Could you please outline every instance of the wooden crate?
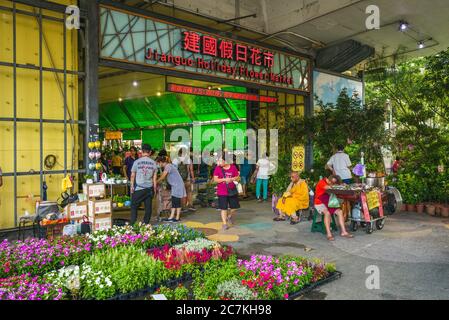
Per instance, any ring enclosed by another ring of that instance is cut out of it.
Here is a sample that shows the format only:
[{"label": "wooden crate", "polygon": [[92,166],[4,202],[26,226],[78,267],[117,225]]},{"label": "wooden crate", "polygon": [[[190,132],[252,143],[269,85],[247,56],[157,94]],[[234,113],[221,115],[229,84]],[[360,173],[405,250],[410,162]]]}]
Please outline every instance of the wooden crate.
[{"label": "wooden crate", "polygon": [[105,198],[106,196],[106,188],[104,183],[86,184],[87,183],[83,184],[83,192],[89,199],[92,198]]}]

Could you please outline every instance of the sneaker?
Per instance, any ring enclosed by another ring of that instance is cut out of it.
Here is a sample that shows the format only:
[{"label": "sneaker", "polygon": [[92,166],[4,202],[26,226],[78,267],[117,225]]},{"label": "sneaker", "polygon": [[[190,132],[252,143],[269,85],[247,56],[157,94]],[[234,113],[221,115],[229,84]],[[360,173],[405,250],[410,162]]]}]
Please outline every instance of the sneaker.
[{"label": "sneaker", "polygon": [[258,199],[257,201],[258,203],[262,203],[264,201],[262,199]]},{"label": "sneaker", "polygon": [[181,221],[180,219],[178,220],[176,218],[170,219],[169,223],[170,222],[171,223],[177,223]]},{"label": "sneaker", "polygon": [[188,210],[189,211],[196,212],[197,210],[197,209],[193,207],[189,207]]}]

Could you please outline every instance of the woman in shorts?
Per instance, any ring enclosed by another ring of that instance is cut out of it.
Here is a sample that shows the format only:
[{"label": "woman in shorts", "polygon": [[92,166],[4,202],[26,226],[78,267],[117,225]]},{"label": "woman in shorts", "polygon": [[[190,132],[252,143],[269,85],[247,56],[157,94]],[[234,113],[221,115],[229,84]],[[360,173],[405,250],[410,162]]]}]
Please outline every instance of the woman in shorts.
[{"label": "woman in shorts", "polygon": [[168,157],[161,156],[156,159],[157,164],[164,170],[161,176],[157,181],[158,186],[166,178],[171,190],[171,214],[169,218],[163,221],[169,222],[176,223],[180,221],[181,210],[182,206],[182,199],[186,196],[186,192],[183,180],[180,174],[175,166],[170,163]]},{"label": "woman in shorts", "polygon": [[229,156],[228,159],[219,159],[216,167],[214,171],[214,181],[217,185],[218,207],[221,211],[221,215],[223,226],[223,230],[229,229],[229,224],[234,224],[234,217],[238,208],[240,208],[238,197],[238,193],[236,185],[234,182],[238,181],[240,175],[238,169],[232,162],[232,156]]}]

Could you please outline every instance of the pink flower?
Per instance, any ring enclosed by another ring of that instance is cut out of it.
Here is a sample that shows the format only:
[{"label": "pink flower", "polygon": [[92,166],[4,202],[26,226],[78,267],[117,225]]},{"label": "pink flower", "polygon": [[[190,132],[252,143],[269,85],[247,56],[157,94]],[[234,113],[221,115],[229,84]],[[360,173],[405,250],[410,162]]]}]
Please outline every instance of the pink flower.
[{"label": "pink flower", "polygon": [[289,297],[288,293],[287,292],[285,295],[284,293],[284,297],[287,301]]}]

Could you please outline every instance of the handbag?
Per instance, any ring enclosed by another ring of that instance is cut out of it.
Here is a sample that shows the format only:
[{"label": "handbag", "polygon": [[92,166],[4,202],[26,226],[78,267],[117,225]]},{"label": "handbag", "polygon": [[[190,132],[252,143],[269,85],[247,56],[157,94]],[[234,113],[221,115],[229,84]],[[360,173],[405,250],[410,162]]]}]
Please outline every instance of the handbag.
[{"label": "handbag", "polygon": [[81,224],[81,234],[84,234],[91,233],[92,225],[92,224],[89,220],[87,216],[83,216],[83,222]]},{"label": "handbag", "polygon": [[336,195],[335,194],[331,194],[329,199],[328,206],[330,208],[339,208],[341,207],[340,202]]},{"label": "handbag", "polygon": [[[229,186],[227,182],[226,181],[226,185],[228,192],[228,196],[230,196],[230,197],[238,195],[238,191],[237,188],[229,188]],[[223,178],[225,178],[226,177],[224,169],[221,167],[222,172],[223,174]]]}]

